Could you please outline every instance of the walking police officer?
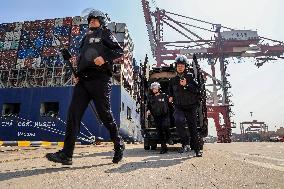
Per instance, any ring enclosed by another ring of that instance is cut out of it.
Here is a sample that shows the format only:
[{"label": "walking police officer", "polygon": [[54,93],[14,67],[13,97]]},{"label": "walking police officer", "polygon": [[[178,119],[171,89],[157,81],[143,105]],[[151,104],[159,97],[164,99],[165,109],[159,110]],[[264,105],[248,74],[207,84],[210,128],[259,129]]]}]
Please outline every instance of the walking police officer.
[{"label": "walking police officer", "polygon": [[159,138],[161,143],[161,149],[160,154],[162,154],[167,153],[168,149],[167,148],[166,141],[169,140],[170,135],[169,132],[169,114],[168,97],[165,93],[161,93],[160,91],[161,85],[157,82],[153,82],[150,87],[151,93],[152,93],[149,97],[147,105],[147,114],[150,115],[150,114],[153,116],[155,125],[157,129]]},{"label": "walking police officer", "polygon": [[[197,84],[194,80],[192,75],[186,72],[186,67],[188,63],[187,57],[183,55],[178,55],[175,60],[176,71],[177,75],[170,80],[169,89],[169,101],[173,103],[175,108],[174,115],[175,123],[178,132],[181,138],[182,148],[180,149],[180,153],[190,151],[188,146],[190,142],[191,147],[195,152],[198,157],[202,156],[200,149],[199,139],[199,135],[197,129],[197,108],[199,101],[199,93]],[[187,125],[190,133],[187,132],[186,127]],[[189,133],[190,135],[190,141],[189,138]]]},{"label": "walking police officer", "polygon": [[[75,83],[71,104],[70,103],[67,119],[67,126],[63,149],[55,153],[48,153],[46,156],[48,160],[64,164],[71,165],[72,163],[72,158],[75,145],[76,137],[80,129],[80,123],[83,115],[90,101],[93,100],[99,117],[110,133],[110,137],[114,144],[114,150],[113,163],[118,163],[122,159],[125,146],[118,132],[118,127],[114,120],[111,110],[110,103],[111,81],[111,75],[113,60],[119,58],[123,55],[123,51],[113,35],[106,26],[106,16],[103,12],[96,10],[92,10],[87,17],[89,28],[89,32],[83,37],[77,64],[77,75],[74,79]],[[63,51],[63,57],[66,56],[67,51]]]}]

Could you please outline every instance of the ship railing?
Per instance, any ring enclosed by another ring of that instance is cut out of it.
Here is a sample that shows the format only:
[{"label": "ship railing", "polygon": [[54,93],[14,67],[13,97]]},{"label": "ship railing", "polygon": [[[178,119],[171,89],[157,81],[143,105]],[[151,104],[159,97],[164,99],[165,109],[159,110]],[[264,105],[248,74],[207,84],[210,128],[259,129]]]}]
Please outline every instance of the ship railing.
[{"label": "ship railing", "polygon": [[34,68],[12,68],[8,70],[7,69],[3,70],[0,70],[0,87],[3,88],[10,88],[35,87],[58,86],[68,86],[73,85],[73,83],[71,77],[71,73],[69,69],[64,66],[58,67],[52,66],[54,67]]}]

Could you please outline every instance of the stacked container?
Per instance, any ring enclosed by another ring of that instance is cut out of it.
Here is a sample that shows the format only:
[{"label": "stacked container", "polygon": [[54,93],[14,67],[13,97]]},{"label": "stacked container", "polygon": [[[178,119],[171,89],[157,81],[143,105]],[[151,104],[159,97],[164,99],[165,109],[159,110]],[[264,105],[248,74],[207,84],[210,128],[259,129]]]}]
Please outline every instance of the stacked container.
[{"label": "stacked container", "polygon": [[[71,61],[75,67],[80,45],[82,39],[88,30],[88,26],[87,21],[78,16],[75,17],[71,17],[50,19],[30,21],[0,24],[0,70],[4,70],[17,69],[48,69],[48,71],[44,71],[39,77],[50,77],[55,78],[63,75],[60,71],[64,67],[64,63],[59,51],[62,44],[67,48],[68,48],[72,56]],[[115,23],[113,22],[108,24],[108,28],[113,32],[121,46],[123,47],[125,54],[122,61],[122,65],[120,68],[120,64],[116,65],[117,70],[124,71],[122,75],[127,85],[132,86],[133,84],[133,43],[125,23]],[[30,74],[26,74],[27,76],[36,79],[36,77]],[[20,77],[23,81],[23,75],[22,71]],[[66,74],[69,73],[67,69]]]}]

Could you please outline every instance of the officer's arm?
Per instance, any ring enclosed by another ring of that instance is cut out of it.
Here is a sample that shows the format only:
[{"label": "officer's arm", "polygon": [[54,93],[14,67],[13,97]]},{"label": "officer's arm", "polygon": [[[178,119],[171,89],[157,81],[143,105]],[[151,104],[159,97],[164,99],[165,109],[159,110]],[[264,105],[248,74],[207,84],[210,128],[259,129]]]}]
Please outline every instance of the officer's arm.
[{"label": "officer's arm", "polygon": [[169,90],[169,97],[173,97],[173,79],[171,79],[169,83],[168,92]]},{"label": "officer's arm", "polygon": [[86,34],[82,39],[80,45],[79,50],[80,48],[80,53],[81,51],[81,50],[84,44],[85,38],[86,40]]},{"label": "officer's arm", "polygon": [[169,103],[172,103],[173,101],[173,80],[175,79],[172,78],[169,83],[168,90],[169,93],[168,98]]},{"label": "officer's arm", "polygon": [[147,108],[146,106],[147,111],[151,109],[150,96],[148,96],[147,99]]},{"label": "officer's arm", "polygon": [[121,46],[119,44],[117,40],[110,30],[108,29],[103,30],[105,31],[103,37],[103,45],[107,47],[109,51],[102,57],[106,60],[113,61],[115,59],[120,58],[123,54],[123,50]]},{"label": "officer's arm", "polygon": [[79,49],[79,54],[77,58],[77,67],[79,63],[82,56],[81,54],[82,52],[82,48],[84,44],[85,38],[86,40],[86,35],[82,38]]},{"label": "officer's arm", "polygon": [[168,106],[172,104],[169,102],[169,100],[170,96],[167,94],[163,94],[166,95],[164,97],[165,103],[166,101]]}]

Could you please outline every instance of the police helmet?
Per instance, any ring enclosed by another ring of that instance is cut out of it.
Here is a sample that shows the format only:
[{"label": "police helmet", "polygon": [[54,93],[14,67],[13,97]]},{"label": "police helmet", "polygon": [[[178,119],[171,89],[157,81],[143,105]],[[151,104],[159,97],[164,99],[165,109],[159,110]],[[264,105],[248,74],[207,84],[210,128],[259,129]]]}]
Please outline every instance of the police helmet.
[{"label": "police helmet", "polygon": [[150,87],[151,90],[155,88],[160,89],[161,88],[160,83],[156,82],[153,82]]},{"label": "police helmet", "polygon": [[182,64],[187,65],[188,64],[188,60],[186,56],[184,55],[177,55],[177,57],[175,59],[175,64],[177,65],[178,64]]},{"label": "police helmet", "polygon": [[107,15],[101,11],[99,10],[94,9],[90,11],[87,18],[88,24],[89,24],[92,18],[97,18],[102,26],[106,26],[108,19]]}]

